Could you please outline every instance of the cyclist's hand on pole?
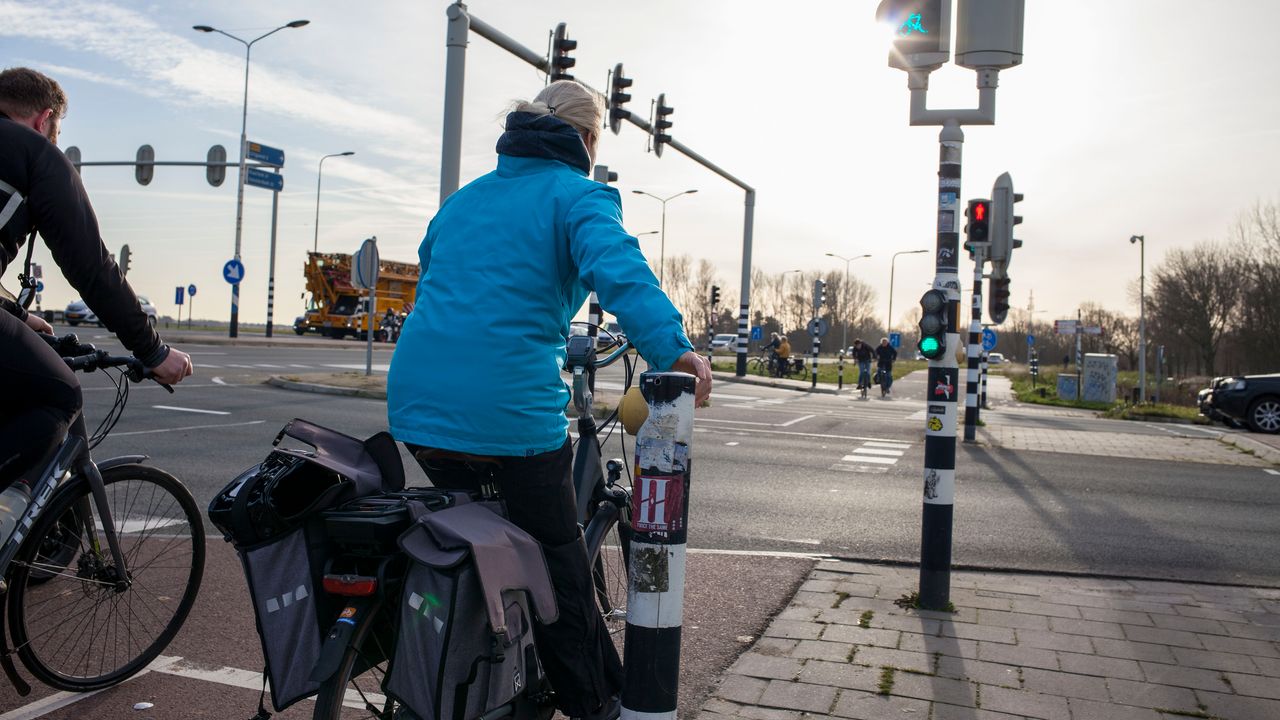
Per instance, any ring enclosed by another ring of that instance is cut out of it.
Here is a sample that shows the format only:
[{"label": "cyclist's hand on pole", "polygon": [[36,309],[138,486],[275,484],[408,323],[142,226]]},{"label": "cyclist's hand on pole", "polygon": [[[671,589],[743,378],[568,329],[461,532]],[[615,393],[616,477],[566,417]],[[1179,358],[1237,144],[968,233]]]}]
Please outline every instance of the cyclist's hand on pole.
[{"label": "cyclist's hand on pole", "polygon": [[700,407],[705,405],[711,393],[712,379],[709,365],[706,358],[692,351],[686,351],[673,365],[671,369],[675,371],[688,373],[695,376],[697,380],[695,392],[695,406]]},{"label": "cyclist's hand on pole", "polygon": [[159,382],[168,385],[178,384],[184,378],[193,374],[193,366],[191,358],[188,354],[171,347],[164,361],[150,369],[155,379]]},{"label": "cyclist's hand on pole", "polygon": [[37,314],[33,313],[29,313],[26,320],[26,325],[36,332],[49,335],[53,335],[53,329],[50,324]]}]

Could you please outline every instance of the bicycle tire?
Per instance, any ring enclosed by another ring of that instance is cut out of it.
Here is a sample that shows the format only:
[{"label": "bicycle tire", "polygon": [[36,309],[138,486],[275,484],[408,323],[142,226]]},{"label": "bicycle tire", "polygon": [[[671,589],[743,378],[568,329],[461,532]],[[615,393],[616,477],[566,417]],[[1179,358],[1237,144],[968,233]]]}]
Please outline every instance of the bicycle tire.
[{"label": "bicycle tire", "polygon": [[590,523],[604,516],[599,513],[594,514],[588,526],[587,536],[596,538],[588,547],[588,553],[591,564],[596,603],[611,636],[625,630],[627,601],[631,534],[630,513],[630,502],[619,505],[617,514],[610,513],[605,521],[609,525],[600,531],[590,527]]},{"label": "bicycle tire", "polygon": [[[394,648],[394,636],[380,637],[379,632],[389,634],[396,625],[394,615],[399,602],[382,601],[360,620],[344,653],[337,672],[321,684],[315,700],[313,720],[368,718],[387,720],[394,719],[403,707],[395,700],[382,694],[390,657]],[[366,639],[375,643],[371,648],[365,649]],[[348,690],[354,691],[355,695],[348,698]],[[375,701],[381,703],[381,709],[374,705]]]},{"label": "bicycle tire", "polygon": [[[205,562],[205,540],[202,516],[187,488],[172,475],[152,467],[128,464],[102,472],[107,497],[131,583],[120,593],[109,583],[115,570],[107,542],[99,530],[96,550],[92,547],[81,523],[66,523],[66,516],[79,517],[86,505],[95,527],[101,527],[88,481],[78,478],[58,491],[33,526],[30,537],[15,557],[8,596],[8,622],[22,664],[41,682],[61,690],[84,691],[106,688],[124,681],[153,661],[173,639],[189,614],[199,590]],[[75,548],[65,566],[61,562],[66,547]],[[57,567],[40,559],[59,558]],[[74,539],[66,530],[74,527]]]}]

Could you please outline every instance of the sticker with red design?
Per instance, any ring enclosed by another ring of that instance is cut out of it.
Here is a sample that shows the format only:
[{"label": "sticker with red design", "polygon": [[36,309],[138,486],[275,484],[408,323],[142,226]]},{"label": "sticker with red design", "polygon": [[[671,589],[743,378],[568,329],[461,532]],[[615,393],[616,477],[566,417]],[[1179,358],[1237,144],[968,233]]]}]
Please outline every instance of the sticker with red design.
[{"label": "sticker with red design", "polygon": [[933,391],[933,395],[950,399],[954,391],[954,385],[949,377],[943,377],[938,380]]},{"label": "sticker with red design", "polygon": [[646,532],[675,532],[681,530],[683,526],[684,496],[683,475],[672,476],[639,476],[635,484],[632,502],[632,525],[635,530]]}]

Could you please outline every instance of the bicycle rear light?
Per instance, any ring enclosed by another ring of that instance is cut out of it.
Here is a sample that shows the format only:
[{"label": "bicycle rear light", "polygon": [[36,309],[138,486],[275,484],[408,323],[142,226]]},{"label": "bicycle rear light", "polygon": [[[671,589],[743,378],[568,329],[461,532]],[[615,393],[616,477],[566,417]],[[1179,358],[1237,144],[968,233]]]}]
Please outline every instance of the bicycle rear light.
[{"label": "bicycle rear light", "polygon": [[329,574],[324,576],[322,584],[325,592],[334,595],[360,597],[373,595],[377,589],[377,578],[373,577],[347,574]]}]

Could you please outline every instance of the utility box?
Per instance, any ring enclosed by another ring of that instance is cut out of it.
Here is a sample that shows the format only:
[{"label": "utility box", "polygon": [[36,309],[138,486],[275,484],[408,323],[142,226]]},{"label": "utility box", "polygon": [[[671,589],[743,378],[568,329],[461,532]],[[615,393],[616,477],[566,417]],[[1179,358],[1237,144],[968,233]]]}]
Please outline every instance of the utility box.
[{"label": "utility box", "polygon": [[1077,400],[1078,392],[1079,379],[1077,375],[1059,374],[1057,377],[1057,394],[1060,399],[1073,401]]},{"label": "utility box", "polygon": [[957,65],[971,69],[1007,69],[1021,64],[1023,55],[1024,0],[958,0],[956,41],[955,50]]},{"label": "utility box", "polygon": [[1081,385],[1082,400],[1093,402],[1115,403],[1117,396],[1118,356],[1109,354],[1085,354],[1083,360],[1083,375]]}]

